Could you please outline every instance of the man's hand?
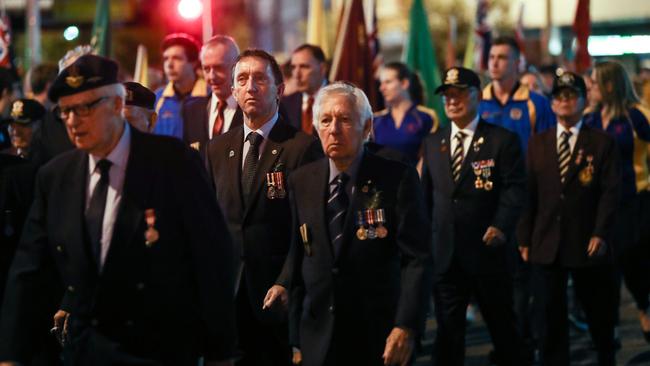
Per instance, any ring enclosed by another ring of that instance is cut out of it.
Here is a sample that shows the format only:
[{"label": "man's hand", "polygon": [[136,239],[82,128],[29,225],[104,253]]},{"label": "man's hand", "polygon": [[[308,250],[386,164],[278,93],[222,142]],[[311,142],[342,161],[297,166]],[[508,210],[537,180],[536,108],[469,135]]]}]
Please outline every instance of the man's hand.
[{"label": "man's hand", "polygon": [[486,231],[483,237],[483,241],[489,246],[497,246],[505,243],[506,238],[502,231],[494,226],[490,226]]},{"label": "man's hand", "polygon": [[600,256],[605,254],[606,253],[607,245],[603,239],[599,237],[595,236],[590,239],[590,240],[587,251],[589,257]]},{"label": "man's hand", "polygon": [[528,262],[529,260],[529,247],[519,246],[519,250],[521,257],[524,262]]},{"label": "man's hand", "polygon": [[384,365],[390,365],[397,364],[401,366],[407,366],[414,348],[414,341],[409,331],[403,328],[398,327],[394,327],[389,335],[387,339],[384,353],[382,357],[384,360]]},{"label": "man's hand", "polygon": [[288,303],[288,295],[286,290],[283,286],[279,285],[273,285],[268,291],[265,297],[263,304],[263,310],[271,308],[278,299],[279,299],[283,309],[287,309]]},{"label": "man's hand", "polygon": [[301,365],[302,363],[302,355],[301,350],[295,347],[293,347],[292,354],[292,363],[295,365]]},{"label": "man's hand", "polygon": [[67,338],[68,324],[69,313],[62,310],[58,310],[55,314],[53,318],[53,327],[51,331],[57,338],[61,346],[64,346],[65,342]]}]

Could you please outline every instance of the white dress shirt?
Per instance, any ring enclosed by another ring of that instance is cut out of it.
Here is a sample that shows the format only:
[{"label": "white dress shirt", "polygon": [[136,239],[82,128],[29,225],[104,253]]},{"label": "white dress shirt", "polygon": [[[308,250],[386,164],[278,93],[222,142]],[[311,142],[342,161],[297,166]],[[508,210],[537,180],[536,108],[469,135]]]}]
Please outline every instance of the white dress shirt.
[{"label": "white dress shirt", "polygon": [[255,132],[260,135],[264,138],[260,145],[258,150],[259,154],[258,159],[262,154],[266,145],[270,132],[275,125],[278,119],[278,113],[277,110],[271,119],[263,124],[259,129],[255,130],[251,129],[245,122],[244,125],[244,140],[242,160],[242,171],[244,166],[244,165],[248,151],[250,147],[250,143],[247,139],[247,137],[251,132]]},{"label": "white dress shirt", "polygon": [[[222,133],[229,131],[235,114],[238,106],[236,101],[232,95],[226,100],[227,105],[224,111],[224,121],[222,129]],[[211,95],[210,107],[210,111],[208,123],[209,123],[208,128],[209,138],[212,139],[213,130],[217,115],[218,115],[218,103],[219,99],[213,92]]]},{"label": "white dress shirt", "polygon": [[582,125],[582,120],[578,121],[574,126],[567,130],[562,124],[558,123],[557,124],[556,141],[557,139],[557,151],[560,151],[560,145],[562,140],[561,136],[564,131],[568,131],[572,134],[569,138],[570,155],[572,154]]},{"label": "white dress shirt", "polygon": [[[103,267],[110,245],[122,195],[126,169],[130,150],[130,128],[128,123],[124,123],[124,131],[118,143],[105,159],[111,162],[109,173],[109,184],[102,226],[100,265],[100,269]],[[101,176],[99,169],[95,169],[97,164],[103,158],[90,154],[88,161],[88,183],[86,194],[85,209],[87,210],[90,204],[91,195]]]},{"label": "white dress shirt", "polygon": [[457,144],[455,136],[461,130],[465,135],[463,142],[463,161],[468,152],[474,135],[478,124],[479,119],[478,115],[463,129],[458,128],[455,122],[452,121],[451,127],[450,144],[450,158],[453,158],[453,154],[455,150]]}]

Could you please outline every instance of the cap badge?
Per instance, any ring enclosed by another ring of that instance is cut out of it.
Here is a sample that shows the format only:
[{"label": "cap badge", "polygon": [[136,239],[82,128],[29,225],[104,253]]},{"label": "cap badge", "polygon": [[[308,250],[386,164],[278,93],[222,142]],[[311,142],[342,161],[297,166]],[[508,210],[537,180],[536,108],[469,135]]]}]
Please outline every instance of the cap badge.
[{"label": "cap badge", "polygon": [[11,116],[15,119],[21,118],[23,114],[24,105],[22,101],[17,101],[13,103],[12,107]]},{"label": "cap badge", "polygon": [[563,73],[560,77],[560,82],[563,84],[573,84],[574,82],[574,78],[572,74],[568,73]]},{"label": "cap badge", "polygon": [[134,98],[133,93],[133,91],[128,89],[126,91],[126,101],[129,102],[133,102]]},{"label": "cap badge", "polygon": [[453,68],[453,69],[448,70],[445,81],[445,84],[456,84],[458,83],[458,79],[459,73],[458,69]]},{"label": "cap badge", "polygon": [[78,74],[78,72],[77,68],[73,65],[72,67],[71,65],[69,72],[69,76],[66,77],[66,84],[72,88],[77,88],[81,86],[84,82],[84,77]]}]

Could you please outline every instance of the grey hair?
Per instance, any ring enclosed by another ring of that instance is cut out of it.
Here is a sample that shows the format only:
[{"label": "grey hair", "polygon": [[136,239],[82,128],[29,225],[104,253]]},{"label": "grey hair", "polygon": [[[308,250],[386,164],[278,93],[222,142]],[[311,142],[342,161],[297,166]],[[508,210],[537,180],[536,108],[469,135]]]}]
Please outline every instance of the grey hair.
[{"label": "grey hair", "polygon": [[207,48],[216,46],[220,44],[225,46],[235,51],[237,55],[241,52],[235,40],[231,37],[226,35],[221,35],[219,34],[212,37],[202,45],[199,56],[200,60],[202,58],[204,53]]},{"label": "grey hair", "polygon": [[359,118],[358,123],[358,128],[363,129],[365,122],[369,120],[372,121],[373,117],[372,109],[368,99],[364,92],[359,88],[348,82],[337,81],[320,89],[315,98],[313,109],[313,122],[314,126],[318,131],[320,124],[321,105],[325,100],[333,95],[344,95],[352,101],[356,108],[355,112]]}]

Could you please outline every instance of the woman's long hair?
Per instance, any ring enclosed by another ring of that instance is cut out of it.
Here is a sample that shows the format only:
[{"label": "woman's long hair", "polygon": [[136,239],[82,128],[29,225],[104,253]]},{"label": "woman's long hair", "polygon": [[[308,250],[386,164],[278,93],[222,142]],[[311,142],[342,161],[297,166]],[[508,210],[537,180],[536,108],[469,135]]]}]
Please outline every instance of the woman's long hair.
[{"label": "woman's long hair", "polygon": [[423,102],[423,86],[421,81],[417,73],[410,70],[406,64],[399,62],[389,62],[382,67],[386,69],[396,70],[398,80],[409,80],[409,87],[408,92],[412,102],[416,105],[421,105]]},{"label": "woman's long hair", "polygon": [[606,109],[609,117],[613,119],[628,115],[628,109],[639,102],[639,98],[634,90],[633,85],[627,73],[619,63],[611,61],[605,61],[596,64],[594,69],[596,77],[595,83],[597,84],[603,99],[599,102],[599,106]]}]

